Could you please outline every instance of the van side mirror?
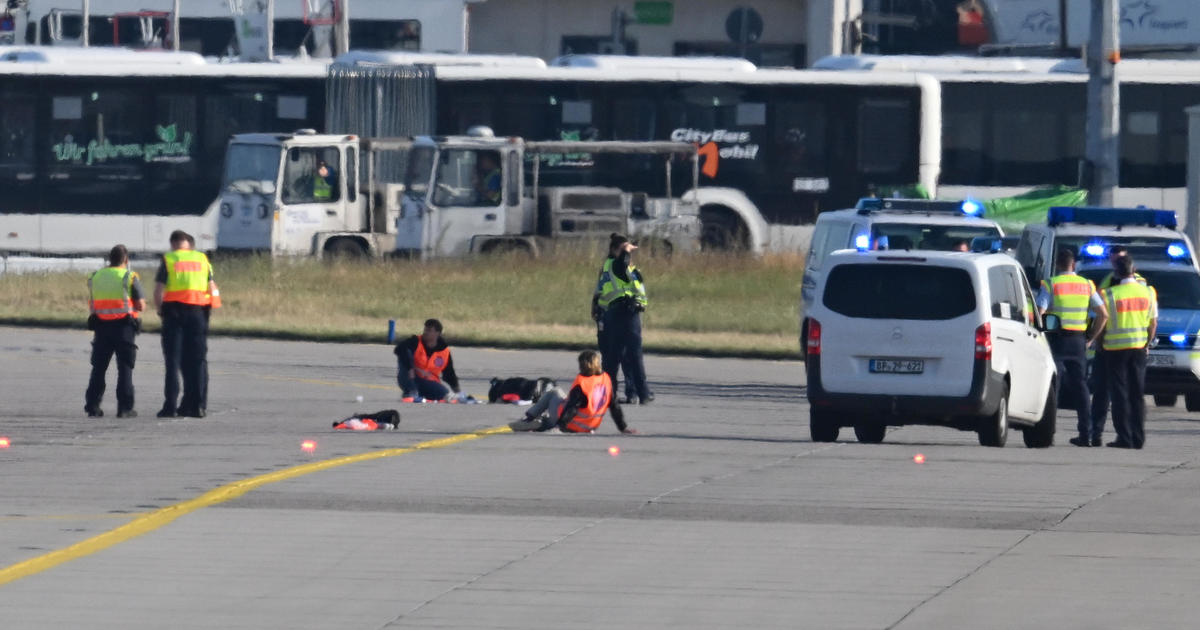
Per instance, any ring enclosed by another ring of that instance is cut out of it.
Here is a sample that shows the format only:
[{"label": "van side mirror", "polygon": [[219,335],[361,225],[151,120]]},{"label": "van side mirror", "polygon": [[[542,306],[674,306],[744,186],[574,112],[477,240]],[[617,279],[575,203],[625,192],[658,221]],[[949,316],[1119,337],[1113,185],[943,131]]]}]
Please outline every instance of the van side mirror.
[{"label": "van side mirror", "polygon": [[1061,326],[1061,321],[1059,316],[1055,314],[1046,314],[1043,318],[1043,324],[1042,328],[1044,332],[1054,332],[1060,330]]}]

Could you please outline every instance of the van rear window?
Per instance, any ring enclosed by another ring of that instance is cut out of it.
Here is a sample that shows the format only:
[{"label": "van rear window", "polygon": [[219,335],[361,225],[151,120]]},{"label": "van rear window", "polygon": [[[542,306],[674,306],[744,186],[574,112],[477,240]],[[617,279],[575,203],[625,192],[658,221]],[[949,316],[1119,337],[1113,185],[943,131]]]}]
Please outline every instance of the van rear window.
[{"label": "van rear window", "polygon": [[944,320],[958,317],[976,310],[976,299],[970,275],[963,269],[922,265],[882,264],[847,264],[834,267],[827,279],[823,299],[825,306],[835,312],[849,317],[875,319]]}]

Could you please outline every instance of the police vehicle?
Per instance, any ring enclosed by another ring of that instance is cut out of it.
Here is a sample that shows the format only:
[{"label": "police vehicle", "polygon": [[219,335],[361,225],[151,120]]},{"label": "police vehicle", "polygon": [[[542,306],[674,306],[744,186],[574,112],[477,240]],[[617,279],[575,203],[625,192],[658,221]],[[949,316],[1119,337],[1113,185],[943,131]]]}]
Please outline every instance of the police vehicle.
[{"label": "police vehicle", "polygon": [[[1137,271],[1157,293],[1159,314],[1156,337],[1148,354],[1145,384],[1147,394],[1152,394],[1157,406],[1174,406],[1182,394],[1188,411],[1200,411],[1200,346],[1196,343],[1200,334],[1200,274],[1185,256],[1181,245],[1170,245],[1155,258],[1145,251],[1134,254]],[[1099,285],[1112,270],[1106,257],[1089,255],[1085,252],[1076,271]],[[1092,251],[1097,254],[1102,253],[1098,244],[1093,244]]]},{"label": "police vehicle", "polygon": [[1046,223],[1027,225],[1023,231],[1015,256],[1025,271],[1031,285],[1040,287],[1040,282],[1054,275],[1054,262],[1057,249],[1064,246],[1071,248],[1082,263],[1084,258],[1107,259],[1111,246],[1120,245],[1128,249],[1139,267],[1145,262],[1165,259],[1186,264],[1196,269],[1194,248],[1189,239],[1178,229],[1176,213],[1172,211],[1142,208],[1053,207],[1048,210]]},{"label": "police vehicle", "polygon": [[854,208],[825,212],[818,216],[806,262],[802,285],[800,311],[802,315],[800,345],[803,353],[807,336],[806,307],[811,303],[815,288],[827,267],[826,259],[832,252],[843,249],[930,250],[952,251],[963,246],[969,247],[974,240],[982,237],[988,240],[1003,237],[1003,231],[997,223],[983,217],[983,205],[974,201],[934,201],[928,200],[863,198]]},{"label": "police vehicle", "polygon": [[1010,425],[1022,429],[1025,444],[1032,448],[1051,446],[1056,428],[1056,369],[1029,286],[1015,260],[1009,255],[927,251],[868,251],[865,247],[858,251],[839,251],[827,255],[809,308],[806,370],[812,440],[826,442],[836,440],[842,426],[852,426],[859,442],[874,443],[884,440],[887,425],[930,424],[975,431],[982,446],[1005,446]]}]

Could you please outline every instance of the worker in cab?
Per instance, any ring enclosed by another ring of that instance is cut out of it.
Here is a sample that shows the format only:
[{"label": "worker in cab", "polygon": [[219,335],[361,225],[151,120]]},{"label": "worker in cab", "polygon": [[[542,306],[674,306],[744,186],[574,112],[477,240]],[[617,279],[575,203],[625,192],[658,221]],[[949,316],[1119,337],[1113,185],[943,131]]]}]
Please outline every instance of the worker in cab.
[{"label": "worker in cab", "polygon": [[626,424],[622,410],[616,399],[613,382],[607,373],[603,371],[600,354],[589,349],[578,356],[579,372],[567,393],[556,387],[546,392],[525,414],[524,419],[508,424],[512,431],[545,431],[556,429],[565,433],[593,433],[601,424],[605,413],[610,411],[614,421],[621,433],[632,434],[638,433]]},{"label": "worker in cab", "polygon": [[1113,426],[1117,436],[1107,447],[1141,449],[1145,441],[1144,427],[1145,415],[1144,386],[1147,353],[1157,330],[1158,307],[1155,292],[1137,280],[1133,258],[1127,255],[1118,259],[1115,265],[1115,284],[1101,293],[1111,315],[1103,339],[1106,374],[1112,408]]},{"label": "worker in cab", "polygon": [[128,248],[119,244],[111,248],[108,259],[109,265],[93,273],[88,279],[89,297],[89,311],[88,328],[94,331],[91,358],[92,369],[85,397],[85,411],[90,418],[104,416],[100,405],[106,386],[105,378],[108,367],[115,354],[117,361],[117,417],[136,417],[133,378],[137,349],[135,337],[140,328],[140,313],[145,310],[146,303],[138,274],[129,269]]},{"label": "worker in cab", "polygon": [[498,153],[494,151],[483,151],[479,153],[478,170],[476,177],[476,190],[478,201],[478,206],[497,206],[501,203],[503,178],[500,166]]},{"label": "worker in cab", "polygon": [[312,195],[315,202],[327,202],[335,200],[336,182],[336,177],[333,171],[324,160],[319,160],[313,176],[313,188]]},{"label": "worker in cab", "polygon": [[398,361],[397,382],[402,391],[402,397],[407,402],[442,401],[451,398],[451,390],[461,398],[465,398],[461,393],[449,347],[442,334],[444,325],[437,319],[429,319],[424,322],[423,334],[413,336],[397,344],[394,351]]},{"label": "worker in cab", "polygon": [[[1094,426],[1091,415],[1091,402],[1087,382],[1087,349],[1097,341],[1108,319],[1108,311],[1100,295],[1091,281],[1075,273],[1075,253],[1067,248],[1060,248],[1056,256],[1056,275],[1043,282],[1036,301],[1040,313],[1057,317],[1059,325],[1046,333],[1059,376],[1058,387],[1058,400],[1063,400],[1063,391],[1069,393],[1076,409],[1078,436],[1070,439],[1070,443],[1081,447],[1100,446],[1103,425]],[[1093,334],[1088,336],[1089,312],[1094,314]]]}]

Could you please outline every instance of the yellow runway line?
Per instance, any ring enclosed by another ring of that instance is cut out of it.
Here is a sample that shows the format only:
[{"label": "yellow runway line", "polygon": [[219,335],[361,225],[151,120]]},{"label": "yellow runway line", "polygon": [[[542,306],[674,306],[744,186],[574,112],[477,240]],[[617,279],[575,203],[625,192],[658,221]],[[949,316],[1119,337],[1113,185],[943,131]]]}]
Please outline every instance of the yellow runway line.
[{"label": "yellow runway line", "polygon": [[381,450],[304,464],[220,486],[196,498],[149,512],[124,525],[67,547],[0,569],[0,586],[39,573],[64,563],[99,552],[120,543],[158,529],[191,512],[234,499],[263,486],[320,471],[350,464],[396,456],[422,450],[441,448],[493,435],[512,432],[507,425],[423,442],[410,447]]}]

